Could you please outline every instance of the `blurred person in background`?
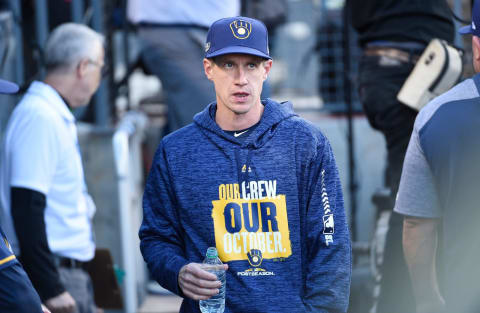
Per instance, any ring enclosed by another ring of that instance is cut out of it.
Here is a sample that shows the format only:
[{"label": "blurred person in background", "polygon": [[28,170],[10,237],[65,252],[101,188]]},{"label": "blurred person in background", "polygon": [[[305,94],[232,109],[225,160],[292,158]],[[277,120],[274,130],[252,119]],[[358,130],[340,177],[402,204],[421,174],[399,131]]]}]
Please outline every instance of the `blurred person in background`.
[{"label": "blurred person in background", "polygon": [[61,312],[92,313],[96,312],[91,282],[86,270],[87,262],[93,258],[95,249],[91,220],[95,211],[95,206],[86,188],[74,117],[70,110],[87,105],[100,84],[102,68],[104,64],[103,36],[84,25],[68,23],[59,26],[52,32],[46,44],[45,52],[46,76],[42,82],[34,80],[10,117],[5,136],[0,174],[0,199],[6,218],[2,219],[2,226],[10,239],[19,243],[13,246],[16,253],[20,252],[20,259],[43,303],[54,313]]},{"label": "blurred person in background", "polygon": [[[382,132],[385,138],[387,151],[387,164],[385,172],[385,184],[388,196],[388,205],[383,210],[392,210],[397,192],[404,159],[417,111],[398,101],[397,94],[414,67],[416,61],[431,40],[437,38],[453,43],[454,36],[454,28],[451,11],[446,0],[425,0],[421,1],[403,0],[349,0],[347,4],[351,13],[352,25],[358,33],[359,43],[364,52],[359,65],[359,95],[366,115],[372,127]],[[411,313],[415,311],[411,284],[402,249],[402,217],[394,211],[390,217],[381,271],[380,293],[377,306],[377,313]]]},{"label": "blurred person in background", "polygon": [[[0,77],[9,81],[16,81],[15,69],[16,45],[13,32],[14,20],[10,5],[10,0],[0,0]],[[0,95],[0,137],[3,137],[3,133],[6,127],[8,117],[13,109],[17,101],[16,97],[5,95]]]},{"label": "blurred person in background", "polygon": [[142,45],[141,56],[143,64],[149,72],[155,75],[160,79],[168,107],[167,124],[167,133],[183,127],[192,122],[194,115],[202,110],[206,104],[215,101],[214,89],[205,76],[200,61],[204,54],[204,44],[208,28],[214,21],[226,16],[235,16],[240,14],[240,0],[204,0],[200,1],[184,0],[176,0],[174,3],[162,0],[128,0],[128,18],[137,28],[137,33]]},{"label": "blurred person in background", "polygon": [[[416,299],[417,313],[473,313],[480,312],[480,270],[479,266],[480,254],[480,211],[479,207],[480,147],[479,143],[480,125],[480,74],[476,74],[430,102],[418,114],[405,158],[395,211],[404,216],[403,245]],[[480,73],[480,1],[476,0],[473,8],[471,25],[462,28],[459,33],[472,35],[473,64],[476,73]]]}]

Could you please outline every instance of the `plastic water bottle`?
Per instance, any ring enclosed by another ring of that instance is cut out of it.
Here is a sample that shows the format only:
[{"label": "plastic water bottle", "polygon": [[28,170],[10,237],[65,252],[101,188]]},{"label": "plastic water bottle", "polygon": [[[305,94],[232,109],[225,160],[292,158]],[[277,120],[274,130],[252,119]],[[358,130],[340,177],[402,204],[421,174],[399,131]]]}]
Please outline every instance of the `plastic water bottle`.
[{"label": "plastic water bottle", "polygon": [[202,268],[206,270],[211,273],[215,274],[221,283],[218,294],[213,296],[207,300],[200,300],[200,309],[202,313],[223,313],[225,308],[225,302],[226,280],[226,272],[221,267],[223,264],[219,258],[217,250],[215,247],[209,247],[207,250],[206,257],[203,262]]}]

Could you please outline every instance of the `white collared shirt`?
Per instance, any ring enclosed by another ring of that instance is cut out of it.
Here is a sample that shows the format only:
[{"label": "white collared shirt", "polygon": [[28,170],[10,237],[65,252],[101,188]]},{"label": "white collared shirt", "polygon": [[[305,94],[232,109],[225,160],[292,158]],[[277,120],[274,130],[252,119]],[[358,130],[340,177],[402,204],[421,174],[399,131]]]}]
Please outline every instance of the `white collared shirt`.
[{"label": "white collared shirt", "polygon": [[19,187],[31,189],[46,194],[45,222],[48,244],[52,252],[59,255],[83,261],[93,258],[95,246],[93,239],[91,221],[95,208],[87,191],[84,177],[81,157],[78,145],[77,131],[74,117],[57,91],[50,86],[42,82],[34,81],[23,98],[11,115],[4,138],[0,174],[0,199],[3,211],[2,226],[10,239],[14,251],[18,254],[18,244],[13,229],[13,223],[10,212],[10,187]]}]

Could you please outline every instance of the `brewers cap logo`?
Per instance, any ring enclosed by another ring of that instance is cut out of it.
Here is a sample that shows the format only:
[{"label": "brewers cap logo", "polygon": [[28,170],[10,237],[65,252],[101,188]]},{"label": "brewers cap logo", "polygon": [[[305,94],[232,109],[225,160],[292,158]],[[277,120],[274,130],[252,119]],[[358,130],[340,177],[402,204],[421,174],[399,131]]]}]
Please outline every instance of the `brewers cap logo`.
[{"label": "brewers cap logo", "polygon": [[236,20],[231,23],[230,22],[230,27],[235,38],[240,39],[244,39],[248,38],[251,32],[252,28],[252,27],[251,23],[243,20]]},{"label": "brewers cap logo", "polygon": [[205,52],[208,52],[210,48],[211,44],[212,43],[208,42],[205,44]]}]

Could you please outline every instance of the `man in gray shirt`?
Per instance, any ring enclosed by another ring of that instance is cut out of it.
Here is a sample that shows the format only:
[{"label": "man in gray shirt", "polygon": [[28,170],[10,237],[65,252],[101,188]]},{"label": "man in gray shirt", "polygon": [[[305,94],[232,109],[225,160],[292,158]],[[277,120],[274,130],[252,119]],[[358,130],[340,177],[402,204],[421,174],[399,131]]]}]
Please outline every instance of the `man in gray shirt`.
[{"label": "man in gray shirt", "polygon": [[[480,219],[480,209],[478,204],[480,199],[480,147],[479,142],[480,120],[480,73],[464,81],[431,102],[418,114],[407,151],[395,207],[395,211],[405,216],[404,224],[403,247],[410,272],[416,300],[417,313],[437,313],[444,312],[467,313],[480,312],[479,284],[480,280],[480,228],[477,224]],[[480,1],[477,0],[473,9],[472,24],[461,29],[461,34],[472,34],[473,63],[476,73],[480,72],[480,27]]]}]

